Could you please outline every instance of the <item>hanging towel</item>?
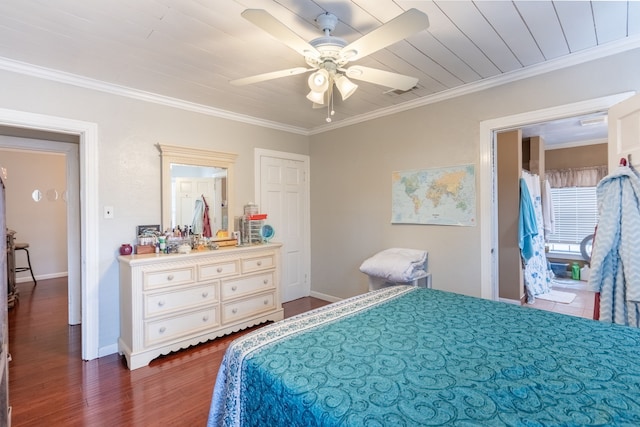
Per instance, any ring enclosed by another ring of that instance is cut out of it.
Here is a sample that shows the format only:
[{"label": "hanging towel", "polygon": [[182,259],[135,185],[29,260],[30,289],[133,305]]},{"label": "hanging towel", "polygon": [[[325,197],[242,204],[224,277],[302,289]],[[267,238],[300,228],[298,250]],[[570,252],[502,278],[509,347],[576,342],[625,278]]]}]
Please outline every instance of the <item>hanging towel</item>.
[{"label": "hanging towel", "polygon": [[640,327],[639,305],[640,297],[640,180],[634,171],[626,166],[620,166],[617,171],[601,180],[596,191],[598,200],[599,218],[597,231],[594,238],[589,283],[593,291],[600,292],[600,321]]},{"label": "hanging towel", "polygon": [[527,188],[533,204],[535,205],[535,200],[541,200],[541,196],[542,194],[541,190],[540,179],[538,175],[522,170],[522,178],[524,178],[527,185]]},{"label": "hanging towel", "polygon": [[192,233],[198,235],[202,233],[203,229],[203,216],[204,208],[203,201],[199,199],[196,199],[193,213],[192,222]]},{"label": "hanging towel", "polygon": [[203,222],[203,232],[202,230],[203,237],[212,237],[212,232],[210,223],[209,212],[209,206],[206,201],[206,200],[203,194],[202,197],[202,201],[204,205]]},{"label": "hanging towel", "polygon": [[526,182],[524,178],[520,178],[520,206],[518,230],[519,236],[519,246],[523,258],[525,262],[531,258],[534,254],[533,243],[533,238],[538,235],[538,231],[534,208],[531,197],[528,190]]},{"label": "hanging towel", "polygon": [[[532,254],[530,258],[524,260],[524,267],[523,276],[528,303],[534,303],[536,296],[547,294],[551,291],[550,283],[549,268],[546,258],[545,250],[542,203],[541,183],[538,174],[532,174],[526,171],[522,171],[522,173],[532,206],[533,213],[538,234],[531,237],[531,246]],[[526,197],[526,193],[522,196]]]},{"label": "hanging towel", "polygon": [[543,217],[544,231],[545,241],[548,241],[549,235],[555,233],[555,216],[553,208],[553,203],[551,195],[551,188],[549,180],[545,180],[543,192],[542,197],[542,205]]}]

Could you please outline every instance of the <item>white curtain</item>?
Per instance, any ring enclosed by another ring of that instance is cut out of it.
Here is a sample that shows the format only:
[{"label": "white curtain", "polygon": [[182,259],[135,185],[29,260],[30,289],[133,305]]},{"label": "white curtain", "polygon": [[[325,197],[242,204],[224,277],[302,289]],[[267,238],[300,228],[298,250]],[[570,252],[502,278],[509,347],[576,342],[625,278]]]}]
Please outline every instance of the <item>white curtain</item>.
[{"label": "white curtain", "polygon": [[552,188],[579,187],[595,187],[608,173],[606,165],[589,167],[549,170],[545,170],[545,176]]},{"label": "white curtain", "polygon": [[525,180],[531,199],[535,215],[538,233],[533,239],[533,243],[534,255],[524,263],[524,280],[527,296],[527,303],[532,304],[535,300],[535,296],[551,292],[549,269],[545,252],[545,237],[541,197],[542,193],[540,180],[538,174],[532,174],[523,170],[521,176]]}]

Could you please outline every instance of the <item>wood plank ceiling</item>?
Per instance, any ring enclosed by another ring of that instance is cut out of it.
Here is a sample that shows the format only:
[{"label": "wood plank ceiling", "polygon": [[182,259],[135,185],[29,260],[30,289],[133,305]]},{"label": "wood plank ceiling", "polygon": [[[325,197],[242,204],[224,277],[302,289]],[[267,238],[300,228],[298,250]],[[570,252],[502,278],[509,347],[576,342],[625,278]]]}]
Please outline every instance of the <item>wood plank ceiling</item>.
[{"label": "wood plank ceiling", "polygon": [[[177,102],[187,107],[244,120],[258,120],[263,124],[302,133],[308,133],[417,105],[487,84],[494,84],[532,71],[564,66],[568,63],[640,47],[640,2],[626,1],[441,1],[381,0],[45,0],[3,0],[0,4],[0,68],[40,75],[77,84],[155,99],[161,102]],[[335,96],[335,115],[330,126],[325,121],[327,109],[314,109],[306,98],[308,73],[240,87],[230,85],[229,81],[247,76],[306,65],[300,55],[240,16],[246,8],[265,9],[304,39],[310,40],[321,35],[313,20],[326,11],[334,14],[340,19],[333,34],[351,42],[410,8],[422,10],[429,16],[430,28],[359,60],[355,64],[418,77],[420,83],[411,91],[399,93],[371,83],[361,82],[355,94],[345,101]]]}]

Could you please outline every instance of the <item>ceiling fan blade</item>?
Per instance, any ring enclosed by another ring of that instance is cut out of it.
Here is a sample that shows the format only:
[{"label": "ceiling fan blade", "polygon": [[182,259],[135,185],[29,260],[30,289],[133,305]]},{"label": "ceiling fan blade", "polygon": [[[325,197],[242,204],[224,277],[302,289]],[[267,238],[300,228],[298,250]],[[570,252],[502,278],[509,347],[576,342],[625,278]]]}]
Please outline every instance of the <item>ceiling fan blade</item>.
[{"label": "ceiling fan blade", "polygon": [[408,76],[372,68],[360,66],[352,66],[345,70],[347,77],[392,88],[394,89],[406,91],[412,89],[418,82],[418,78]]},{"label": "ceiling fan blade", "polygon": [[252,76],[234,80],[230,81],[231,85],[239,86],[256,83],[269,80],[290,76],[301,74],[315,69],[313,68],[296,67],[294,68],[276,71]]},{"label": "ceiling fan blade", "polygon": [[397,42],[404,39],[429,27],[429,20],[426,14],[416,9],[409,9],[400,15],[365,35],[341,49],[342,54],[351,61],[355,61]]},{"label": "ceiling fan blade", "polygon": [[304,56],[319,57],[321,53],[314,47],[295,33],[289,28],[266,11],[261,9],[247,9],[242,12],[241,16],[268,33],[292,49]]}]

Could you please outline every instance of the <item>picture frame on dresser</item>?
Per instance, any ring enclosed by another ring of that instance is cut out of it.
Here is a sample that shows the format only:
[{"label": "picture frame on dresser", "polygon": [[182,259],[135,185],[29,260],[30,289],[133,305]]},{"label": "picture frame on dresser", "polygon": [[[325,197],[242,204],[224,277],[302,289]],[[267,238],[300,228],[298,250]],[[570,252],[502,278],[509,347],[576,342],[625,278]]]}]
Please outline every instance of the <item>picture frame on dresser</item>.
[{"label": "picture frame on dresser", "polygon": [[156,224],[154,225],[138,225],[136,228],[136,236],[140,236],[144,234],[152,233],[156,233],[158,235],[162,232],[160,224]]}]

